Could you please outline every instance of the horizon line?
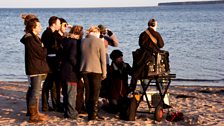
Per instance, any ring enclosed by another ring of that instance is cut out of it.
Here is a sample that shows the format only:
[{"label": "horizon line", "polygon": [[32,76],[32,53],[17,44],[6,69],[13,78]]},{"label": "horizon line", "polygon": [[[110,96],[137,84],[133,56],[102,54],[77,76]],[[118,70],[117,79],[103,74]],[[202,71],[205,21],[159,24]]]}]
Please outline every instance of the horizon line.
[{"label": "horizon line", "polygon": [[73,9],[78,8],[76,9],[87,8],[134,8],[149,7],[158,7],[158,5],[151,5],[153,6],[148,5],[145,5],[141,6],[114,6],[108,7],[110,6],[106,7],[102,7],[102,6],[97,7],[93,6],[87,7],[0,7],[0,9],[61,9],[59,8],[63,9],[64,8],[69,9]]}]

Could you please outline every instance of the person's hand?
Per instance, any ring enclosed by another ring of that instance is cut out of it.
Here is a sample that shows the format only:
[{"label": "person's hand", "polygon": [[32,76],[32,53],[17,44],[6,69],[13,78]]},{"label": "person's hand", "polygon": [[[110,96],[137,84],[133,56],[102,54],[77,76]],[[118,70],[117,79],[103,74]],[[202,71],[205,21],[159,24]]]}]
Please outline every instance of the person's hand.
[{"label": "person's hand", "polygon": [[67,28],[71,29],[73,26],[69,24],[68,23]]},{"label": "person's hand", "polygon": [[106,79],[106,75],[102,75],[101,81],[102,80]]},{"label": "person's hand", "polygon": [[108,36],[112,36],[113,34],[113,32],[111,30],[107,29],[107,32]]}]

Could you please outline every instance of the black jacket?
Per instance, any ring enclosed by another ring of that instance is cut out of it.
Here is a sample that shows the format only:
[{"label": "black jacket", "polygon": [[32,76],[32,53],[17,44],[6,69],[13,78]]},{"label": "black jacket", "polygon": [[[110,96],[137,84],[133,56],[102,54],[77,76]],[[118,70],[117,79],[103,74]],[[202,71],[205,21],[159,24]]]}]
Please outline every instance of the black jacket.
[{"label": "black jacket", "polygon": [[49,66],[50,70],[50,73],[54,73],[58,71],[60,62],[61,55],[60,54],[61,48],[61,44],[58,35],[57,31],[53,32],[52,32],[51,28],[48,27],[43,33],[41,39],[44,44],[44,45],[47,49],[47,54],[50,55],[48,54],[52,54],[56,55],[53,57],[49,57],[48,55],[47,60],[47,62]]},{"label": "black jacket", "polygon": [[118,100],[123,97],[126,96],[127,96],[128,90],[128,75],[131,75],[131,68],[129,64],[127,63],[123,63],[119,65],[115,63],[112,61],[110,68],[110,86],[109,84],[110,88],[110,96],[111,94],[110,98]]},{"label": "black jacket", "polygon": [[77,76],[79,71],[77,63],[77,41],[76,39],[68,38],[64,38],[62,44],[63,48],[62,55],[63,59],[62,57],[61,72],[61,76],[63,81],[72,82],[76,82],[78,81],[78,77]]},{"label": "black jacket", "polygon": [[51,28],[48,27],[43,33],[41,37],[41,39],[47,49],[48,54],[57,54],[57,52],[60,48],[60,44],[61,43],[57,42],[56,32],[52,32]]},{"label": "black jacket", "polygon": [[161,51],[160,48],[162,48],[164,46],[164,42],[159,32],[155,31],[151,28],[148,28],[149,32],[156,38],[157,42],[157,44],[154,44],[149,36],[145,31],[140,34],[139,39],[139,44],[140,48],[133,52],[133,67],[132,65],[133,71],[131,72],[133,72],[132,76],[136,78],[141,78],[146,77],[148,73],[147,69],[148,69],[147,63],[150,61],[152,62],[154,57],[155,57],[155,54]]},{"label": "black jacket", "polygon": [[32,33],[26,33],[22,38],[20,41],[24,44],[25,48],[25,67],[26,73],[27,75],[44,74],[48,73],[49,69],[46,61],[47,51],[40,39],[40,38]]}]

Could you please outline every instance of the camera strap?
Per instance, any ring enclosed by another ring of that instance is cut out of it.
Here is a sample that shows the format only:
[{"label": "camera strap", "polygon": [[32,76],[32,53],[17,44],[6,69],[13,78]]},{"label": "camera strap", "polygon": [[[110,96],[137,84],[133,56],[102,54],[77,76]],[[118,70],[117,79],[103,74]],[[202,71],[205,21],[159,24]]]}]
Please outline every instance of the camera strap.
[{"label": "camera strap", "polygon": [[152,35],[148,29],[144,31],[149,35],[149,36],[155,45],[156,43],[157,45],[157,39]]}]

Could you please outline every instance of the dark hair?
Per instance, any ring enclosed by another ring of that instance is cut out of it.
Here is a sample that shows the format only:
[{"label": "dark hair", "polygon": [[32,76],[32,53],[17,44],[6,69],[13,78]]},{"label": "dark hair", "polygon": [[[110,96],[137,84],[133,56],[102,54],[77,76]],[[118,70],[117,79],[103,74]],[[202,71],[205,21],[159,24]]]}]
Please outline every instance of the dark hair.
[{"label": "dark hair", "polygon": [[148,26],[150,26],[154,27],[155,25],[156,20],[154,19],[150,19],[148,23]]},{"label": "dark hair", "polygon": [[51,17],[50,18],[48,22],[50,27],[51,26],[55,23],[57,23],[55,22],[59,19],[60,20],[58,17],[54,16],[53,16]]},{"label": "dark hair", "polygon": [[83,30],[83,26],[79,25],[76,25],[72,27],[69,33],[77,35],[81,35],[81,33]]},{"label": "dark hair", "polygon": [[67,25],[67,21],[63,18],[59,18],[59,19],[61,23],[62,25],[62,23],[66,23]]},{"label": "dark hair", "polygon": [[110,58],[114,61],[118,58],[124,55],[123,54],[120,50],[113,50],[110,55]]},{"label": "dark hair", "polygon": [[25,32],[30,33],[32,32],[35,27],[36,29],[37,24],[35,23],[40,22],[38,18],[33,18],[31,19],[26,23]]}]

